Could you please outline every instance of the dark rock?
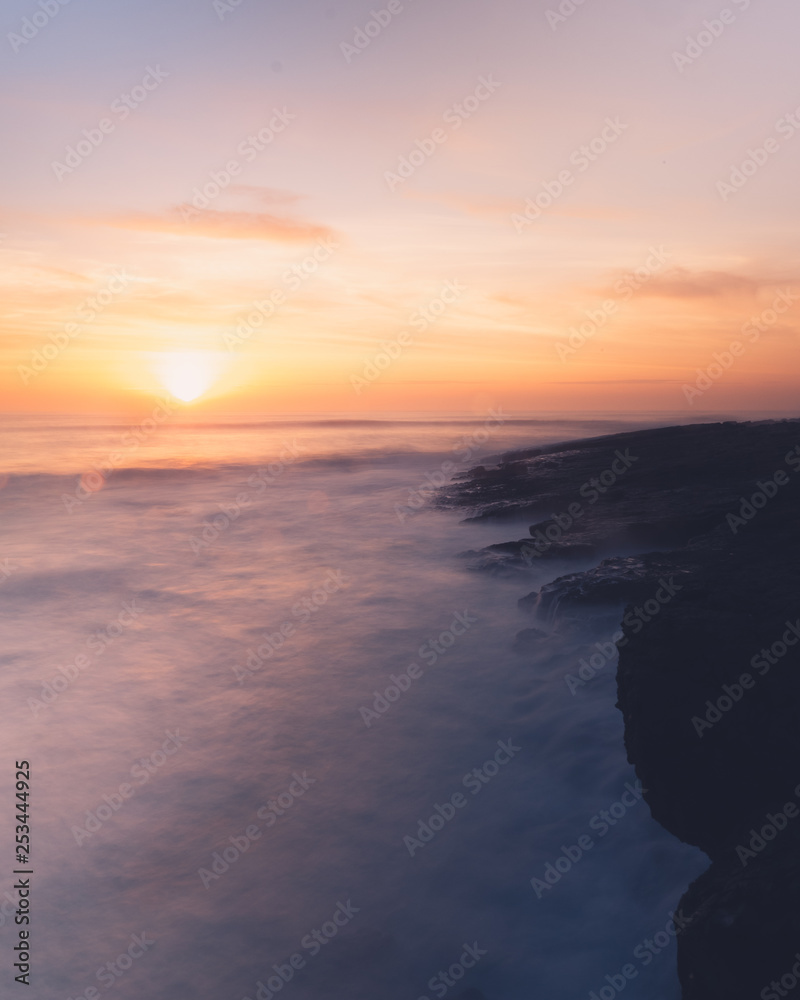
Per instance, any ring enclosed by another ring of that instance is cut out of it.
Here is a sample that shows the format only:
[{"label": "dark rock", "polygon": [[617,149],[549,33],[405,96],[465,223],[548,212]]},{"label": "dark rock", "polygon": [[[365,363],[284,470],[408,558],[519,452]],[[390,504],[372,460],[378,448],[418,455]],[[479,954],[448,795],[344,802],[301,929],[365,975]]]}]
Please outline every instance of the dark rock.
[{"label": "dark rock", "polygon": [[655,600],[655,595],[663,591],[662,580],[666,580],[666,595],[671,590],[669,580],[675,581],[678,588],[691,571],[681,558],[648,554],[643,556],[615,557],[603,560],[599,565],[590,570],[561,577],[519,600],[519,606],[546,621],[553,622],[562,615],[588,608],[624,606],[628,602]]},{"label": "dark rock", "polygon": [[[528,516],[534,520],[533,534],[549,526],[561,527],[561,537],[543,537],[544,551],[552,544],[577,543],[593,545],[601,554],[614,555],[627,548],[673,549],[713,530],[738,500],[743,486],[765,475],[763,456],[771,445],[775,454],[797,433],[792,421],[765,421],[754,423],[720,423],[661,428],[611,435],[517,453],[509,460],[450,484],[439,492],[436,505],[448,508],[472,508],[474,520],[504,521]],[[619,453],[631,463],[606,486],[599,480],[616,464],[620,469]],[[573,503],[582,509],[576,518],[568,513]]]},{"label": "dark rock", "polygon": [[527,538],[519,541],[496,543],[478,551],[470,550],[459,555],[470,560],[470,569],[495,573],[501,569],[509,575],[516,575],[522,572],[529,573],[532,567],[546,561],[561,560],[574,561],[594,558],[597,554],[595,547],[590,544],[574,543],[551,545],[542,553],[538,553]]},{"label": "dark rock", "polygon": [[678,938],[678,969],[685,1000],[705,1000],[718,997],[745,998],[767,997],[764,991],[772,981],[778,981],[797,964],[800,947],[800,852],[797,837],[792,835],[792,841],[743,867],[738,861],[727,864],[717,862],[691,885],[680,904],[681,917],[690,921]]},{"label": "dark rock", "polygon": [[[585,544],[608,556],[592,569],[562,577],[519,602],[548,620],[579,617],[598,607],[634,602],[625,608],[617,678],[627,754],[643,784],[652,815],[677,837],[706,851],[712,867],[689,887],[678,909],[684,926],[678,937],[678,969],[685,1000],[751,1000],[786,995],[800,945],[800,643],[800,543],[800,421],[698,425],[638,432],[532,450],[445,491],[441,503],[472,508],[478,518],[518,517],[522,511],[538,518],[531,532],[540,542]],[[597,478],[620,450],[639,459],[591,503],[586,484]],[[674,592],[647,619],[637,614],[636,605],[651,598],[665,577]],[[570,520],[564,513],[573,502],[582,506]],[[781,993],[769,988],[788,974]]]}]

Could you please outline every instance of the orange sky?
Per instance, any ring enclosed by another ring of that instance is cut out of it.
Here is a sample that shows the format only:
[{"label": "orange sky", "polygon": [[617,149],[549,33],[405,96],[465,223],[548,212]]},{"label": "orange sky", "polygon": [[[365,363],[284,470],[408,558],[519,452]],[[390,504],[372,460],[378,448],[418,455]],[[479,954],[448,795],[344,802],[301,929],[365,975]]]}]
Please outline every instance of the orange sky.
[{"label": "orange sky", "polygon": [[515,412],[598,410],[732,412],[796,410],[800,284],[797,274],[796,180],[800,143],[794,52],[800,10],[787,0],[766,6],[735,0],[721,29],[718,6],[685,1],[662,11],[624,0],[578,6],[568,17],[546,2],[443,0],[435,5],[408,2],[384,24],[371,26],[370,6],[352,2],[263,5],[245,0],[235,9],[188,3],[65,7],[30,39],[19,42],[30,4],[13,0],[5,8],[8,47],[0,106],[11,141],[3,162],[0,384],[4,411],[135,412],[156,392],[200,392],[197,413],[474,411],[499,402]]}]

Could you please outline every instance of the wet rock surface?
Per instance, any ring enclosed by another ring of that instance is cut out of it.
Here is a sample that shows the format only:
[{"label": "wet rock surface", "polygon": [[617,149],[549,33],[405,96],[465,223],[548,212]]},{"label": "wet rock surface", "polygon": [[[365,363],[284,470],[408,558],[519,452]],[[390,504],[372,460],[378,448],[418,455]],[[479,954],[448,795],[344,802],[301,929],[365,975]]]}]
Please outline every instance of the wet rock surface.
[{"label": "wet rock surface", "polygon": [[[530,574],[545,559],[596,563],[562,576],[520,600],[536,627],[591,615],[598,608],[616,607],[625,639],[618,665],[618,706],[624,717],[626,751],[645,788],[652,814],[668,831],[708,853],[712,866],[688,890],[679,905],[687,924],[678,937],[678,966],[684,997],[690,1000],[756,998],[791,971],[800,952],[800,509],[800,421],[709,424],[641,431],[519,453],[443,491],[440,504],[469,509],[471,518],[509,521],[531,516],[530,537],[466,555],[474,569]],[[516,638],[517,647],[542,640],[527,629]]]}]

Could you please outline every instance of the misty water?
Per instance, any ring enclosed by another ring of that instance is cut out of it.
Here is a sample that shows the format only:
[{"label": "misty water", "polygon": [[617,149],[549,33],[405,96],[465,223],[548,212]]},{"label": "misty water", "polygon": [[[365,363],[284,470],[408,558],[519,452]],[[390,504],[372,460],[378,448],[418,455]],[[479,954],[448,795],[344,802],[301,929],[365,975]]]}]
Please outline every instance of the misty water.
[{"label": "misty water", "polygon": [[[239,1000],[260,997],[416,1000],[479,990],[489,1000],[609,997],[622,967],[633,966],[626,998],[677,999],[676,940],[663,933],[687,883],[707,866],[706,857],[665,833],[630,789],[636,778],[625,758],[621,716],[615,708],[615,656],[574,694],[564,680],[618,627],[613,620],[551,635],[523,654],[512,649],[516,632],[538,624],[517,608],[517,599],[576,566],[550,565],[515,579],[472,573],[461,552],[526,535],[528,521],[499,525],[464,524],[463,513],[407,506],[442,475],[462,472],[504,450],[624,429],[622,421],[503,421],[483,416],[459,422],[286,423],[161,427],[134,446],[128,425],[53,425],[44,418],[9,423],[4,444],[0,560],[8,560],[0,592],[4,761],[31,760],[34,886],[32,947],[41,998],[117,997],[156,1000]],[[7,859],[0,884],[4,948],[12,944],[11,866]],[[546,869],[588,836],[594,845],[568,868]],[[0,813],[0,834],[13,843],[11,807]],[[135,958],[112,966],[136,937]],[[538,893],[530,881],[552,877]]]}]

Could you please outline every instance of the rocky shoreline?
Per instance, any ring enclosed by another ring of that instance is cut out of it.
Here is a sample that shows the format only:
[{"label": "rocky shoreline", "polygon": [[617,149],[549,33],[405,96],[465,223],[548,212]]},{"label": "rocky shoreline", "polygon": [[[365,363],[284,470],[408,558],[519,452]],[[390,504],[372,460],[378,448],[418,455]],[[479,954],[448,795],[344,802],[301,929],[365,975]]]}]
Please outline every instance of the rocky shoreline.
[{"label": "rocky shoreline", "polygon": [[675,836],[702,849],[712,861],[708,870],[688,888],[679,906],[688,923],[678,938],[678,968],[684,1000],[751,1000],[788,995],[787,983],[800,981],[800,730],[800,420],[690,425],[612,435],[505,455],[496,466],[476,468],[440,493],[439,506],[467,510],[471,519],[501,522],[530,518],[529,536],[463,554],[472,570],[525,576],[545,563],[575,568],[519,601],[533,620],[516,642],[536,642],[536,624],[556,625],[623,610],[619,627],[618,706],[624,718],[626,752],[645,788],[652,816]]}]

